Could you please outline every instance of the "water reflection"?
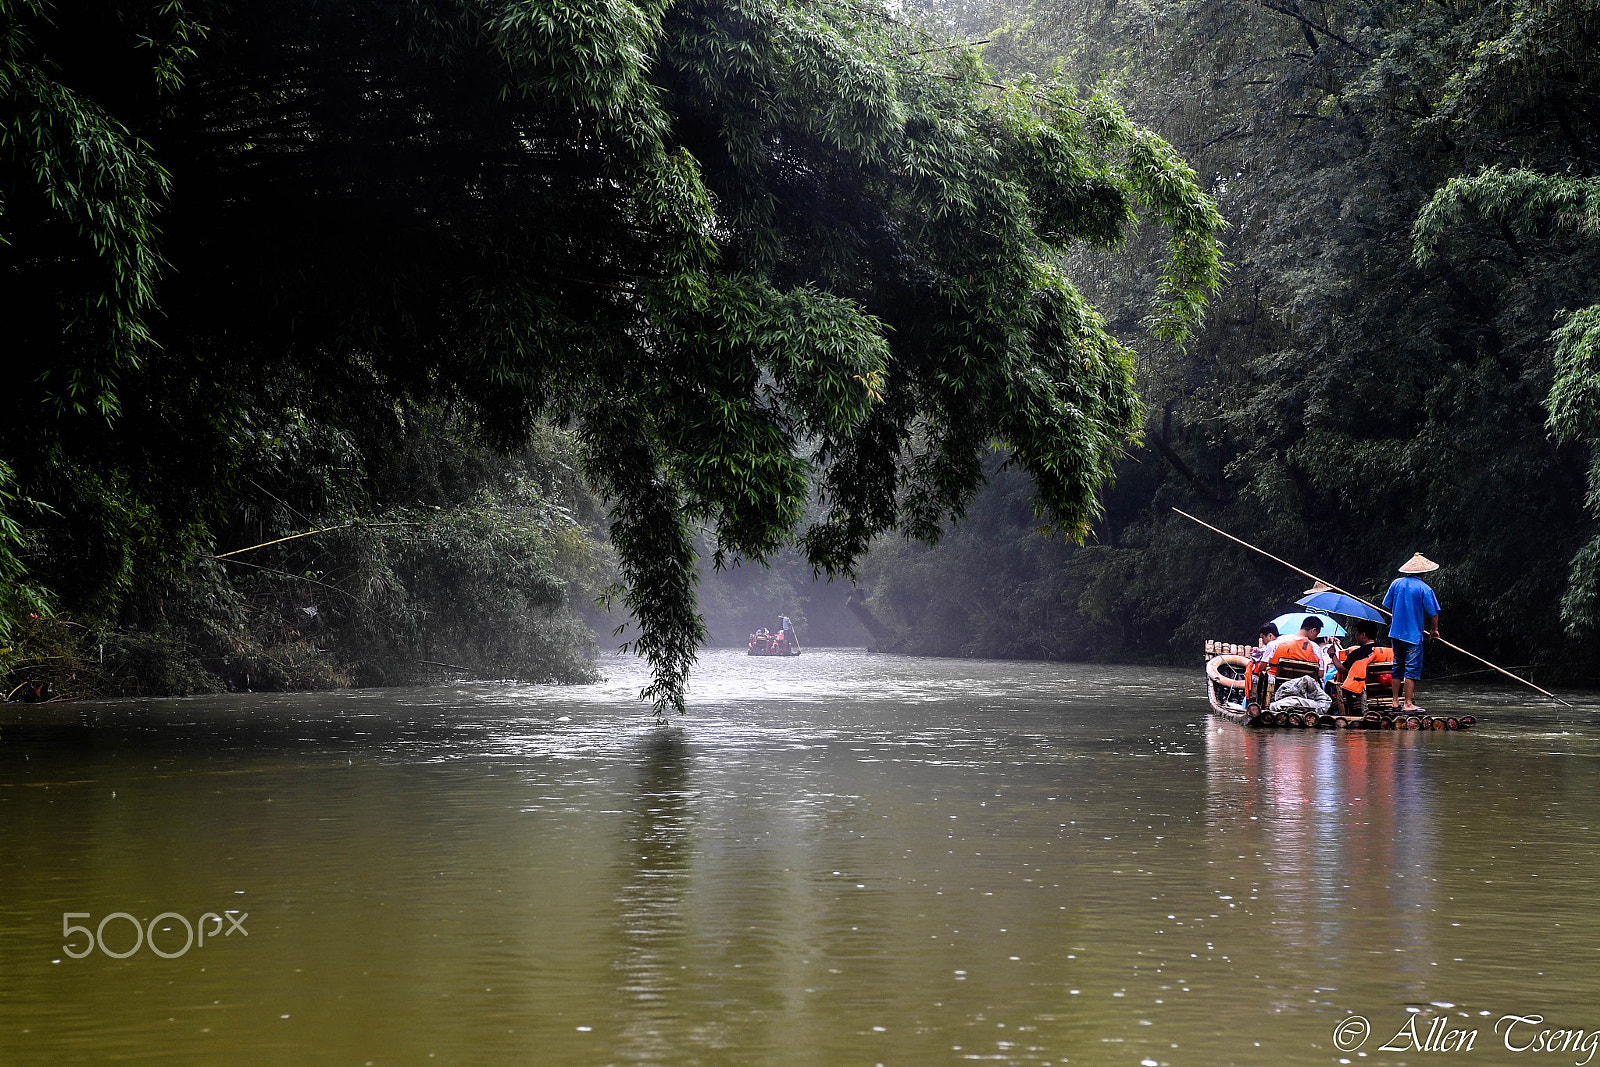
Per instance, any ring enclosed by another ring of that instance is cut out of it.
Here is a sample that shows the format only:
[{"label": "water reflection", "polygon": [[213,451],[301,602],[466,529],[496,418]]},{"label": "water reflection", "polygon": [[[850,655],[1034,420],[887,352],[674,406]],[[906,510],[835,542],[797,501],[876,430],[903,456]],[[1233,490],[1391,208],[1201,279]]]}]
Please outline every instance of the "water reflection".
[{"label": "water reflection", "polygon": [[623,1013],[618,1045],[624,1059],[636,1062],[663,1062],[670,1050],[675,996],[681,988],[685,935],[684,898],[689,886],[693,835],[695,825],[688,745],[681,729],[662,729],[648,733],[638,744],[638,780],[627,821],[617,844],[623,855],[614,923],[621,948],[614,965],[623,977],[618,988],[628,1008]]},{"label": "water reflection", "polygon": [[1343,960],[1380,938],[1414,977],[1433,960],[1429,919],[1437,910],[1437,821],[1433,789],[1423,762],[1428,736],[1407,732],[1272,732],[1212,724],[1207,730],[1208,822],[1215,846],[1232,863],[1247,862],[1253,869],[1252,889],[1269,915],[1271,936],[1300,952],[1313,945],[1326,961]]}]

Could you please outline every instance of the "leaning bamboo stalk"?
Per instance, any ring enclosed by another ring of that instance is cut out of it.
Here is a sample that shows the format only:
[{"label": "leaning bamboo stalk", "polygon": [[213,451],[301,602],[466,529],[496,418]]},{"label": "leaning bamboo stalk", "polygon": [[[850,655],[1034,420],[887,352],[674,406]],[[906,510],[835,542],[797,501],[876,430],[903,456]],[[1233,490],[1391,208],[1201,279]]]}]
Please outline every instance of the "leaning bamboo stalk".
[{"label": "leaning bamboo stalk", "polygon": [[284,542],[325,533],[361,526],[372,528],[406,526],[418,524],[407,522],[368,523],[357,521],[298,533],[247,547],[209,556],[214,559],[223,559]]}]

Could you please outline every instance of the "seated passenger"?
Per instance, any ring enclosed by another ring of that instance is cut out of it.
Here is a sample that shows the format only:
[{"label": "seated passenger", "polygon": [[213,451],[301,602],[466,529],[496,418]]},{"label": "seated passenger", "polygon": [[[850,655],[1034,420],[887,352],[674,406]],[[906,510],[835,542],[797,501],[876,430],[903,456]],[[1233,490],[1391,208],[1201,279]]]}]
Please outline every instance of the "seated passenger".
[{"label": "seated passenger", "polygon": [[1322,679],[1325,688],[1331,685],[1335,678],[1337,670],[1336,662],[1339,646],[1336,638],[1328,636],[1316,639],[1315,643],[1323,652],[1323,658],[1324,673]]},{"label": "seated passenger", "polygon": [[1267,622],[1261,627],[1257,646],[1249,650],[1247,658],[1245,681],[1246,682],[1247,704],[1253,703],[1258,708],[1264,703],[1267,649],[1280,635],[1275,623]]},{"label": "seated passenger", "polygon": [[[1365,692],[1367,673],[1371,658],[1378,649],[1375,640],[1375,625],[1363,619],[1355,624],[1355,644],[1345,652],[1337,670],[1336,680],[1338,684],[1333,689],[1334,702],[1337,714],[1364,715],[1366,708],[1366,696]],[[1346,711],[1347,699],[1351,705],[1351,711]]]},{"label": "seated passenger", "polygon": [[[1266,651],[1267,664],[1273,679],[1272,689],[1289,664],[1297,665],[1290,676],[1312,674],[1320,680],[1325,676],[1330,660],[1326,651],[1318,642],[1323,624],[1318,617],[1309,615],[1303,619],[1301,628],[1297,633],[1279,638],[1270,645]],[[1266,697],[1270,703],[1271,695],[1270,689]]]},{"label": "seated passenger", "polygon": [[1252,662],[1259,662],[1265,660],[1266,650],[1280,635],[1275,623],[1269,621],[1261,627],[1257,646],[1249,651],[1247,658]]}]

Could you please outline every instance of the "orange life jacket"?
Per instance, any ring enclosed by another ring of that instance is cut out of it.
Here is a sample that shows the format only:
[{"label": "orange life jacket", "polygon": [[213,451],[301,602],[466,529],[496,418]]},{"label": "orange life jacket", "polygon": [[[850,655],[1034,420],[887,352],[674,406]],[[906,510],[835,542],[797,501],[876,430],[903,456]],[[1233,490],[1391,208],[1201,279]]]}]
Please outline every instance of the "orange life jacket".
[{"label": "orange life jacket", "polygon": [[1373,646],[1373,652],[1352,666],[1342,686],[1347,692],[1360,693],[1364,691],[1369,669],[1376,665],[1379,669],[1371,672],[1374,676],[1384,673],[1384,667],[1392,669],[1394,661],[1392,648],[1385,646]]},{"label": "orange life jacket", "polygon": [[1317,666],[1320,662],[1317,646],[1305,637],[1296,636],[1283,642],[1274,648],[1271,661],[1274,675],[1281,660],[1292,660]]}]

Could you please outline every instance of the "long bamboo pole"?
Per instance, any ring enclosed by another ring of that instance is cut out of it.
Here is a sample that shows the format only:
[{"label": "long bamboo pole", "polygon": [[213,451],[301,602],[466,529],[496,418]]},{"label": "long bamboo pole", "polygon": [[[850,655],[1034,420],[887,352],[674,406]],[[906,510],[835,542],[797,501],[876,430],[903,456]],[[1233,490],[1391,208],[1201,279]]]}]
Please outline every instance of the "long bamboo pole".
[{"label": "long bamboo pole", "polygon": [[211,556],[215,559],[223,559],[280,543],[314,535],[348,528],[357,524],[353,522],[332,527],[315,529],[280,538],[259,544]]},{"label": "long bamboo pole", "polygon": [[[1306,577],[1327,586],[1329,590],[1348,596],[1373,609],[1386,617],[1392,618],[1392,614],[1382,607],[1372,604],[1364,599],[1280,558],[1174,507],[1174,511],[1186,518],[1224,537],[1271,559]],[[1539,687],[1533,683],[1487,660],[1440,637],[1434,639],[1449,648],[1467,656],[1520,683],[1568,707],[1573,707],[1570,703]]]},{"label": "long bamboo pole", "polygon": [[207,558],[224,559],[280,543],[319,534],[362,526],[377,528],[416,525],[408,522],[366,523],[357,521],[325,528],[321,528],[291,535],[248,547],[210,556]]}]

